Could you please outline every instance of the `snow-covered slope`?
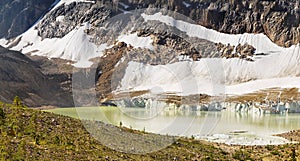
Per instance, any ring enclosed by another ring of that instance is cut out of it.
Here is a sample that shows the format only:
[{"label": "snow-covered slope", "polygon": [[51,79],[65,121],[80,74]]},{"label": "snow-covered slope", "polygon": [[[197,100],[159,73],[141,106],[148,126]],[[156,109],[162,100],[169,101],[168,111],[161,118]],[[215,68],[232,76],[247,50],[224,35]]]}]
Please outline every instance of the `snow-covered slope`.
[{"label": "snow-covered slope", "polygon": [[130,44],[132,46],[136,48],[146,48],[151,50],[152,48],[153,50],[153,44],[152,46],[153,40],[149,37],[138,37],[136,33],[132,34],[124,35],[120,35],[118,38],[119,43],[120,42],[125,42],[126,44]]},{"label": "snow-covered slope", "polygon": [[256,56],[254,62],[251,62],[239,59],[227,59],[223,58],[207,59],[202,59],[196,62],[180,62],[172,64],[155,66],[147,65],[135,62],[131,62],[126,70],[124,78],[118,91],[137,90],[144,90],[159,89],[164,92],[174,92],[180,95],[186,95],[199,93],[203,93],[211,95],[230,94],[243,94],[252,92],[267,88],[280,87],[290,88],[293,87],[300,87],[300,45],[295,45],[289,48],[282,48],[271,42],[268,37],[262,34],[242,34],[234,35],[221,33],[198,25],[192,24],[163,15],[159,13],[152,15],[141,14],[146,21],[154,20],[168,25],[173,26],[182,31],[187,33],[190,37],[196,37],[208,40],[217,43],[236,45],[248,43],[257,49],[256,53],[263,53],[268,55],[262,57]]},{"label": "snow-covered slope", "polygon": [[[88,35],[86,31],[90,29],[92,25],[87,22],[82,23],[69,32],[61,38],[43,38],[38,35],[38,30],[35,28],[38,28],[40,23],[43,23],[43,20],[47,18],[46,14],[44,17],[40,19],[37,23],[24,33],[16,38],[15,41],[9,41],[4,39],[0,39],[0,45],[6,47],[10,47],[10,49],[20,51],[25,54],[30,54],[34,55],[45,56],[49,58],[59,58],[73,61],[75,62],[74,67],[85,68],[89,67],[93,64],[89,60],[96,57],[101,57],[105,49],[110,47],[106,42],[100,45],[96,45],[95,43],[91,42],[92,36]],[[116,33],[118,41],[122,41],[133,46],[135,48],[145,48],[152,49],[152,39],[149,37],[138,37],[136,33],[134,34],[125,33],[120,35]],[[47,14],[51,15],[53,11],[57,13],[56,8],[63,5],[65,6],[69,5],[73,2],[80,3],[95,3],[95,1],[85,0],[57,0],[53,5],[53,7]],[[64,23],[64,21],[70,21],[63,15],[58,16],[54,17],[57,23]],[[58,32],[64,32],[63,30]]]},{"label": "snow-covered slope", "polygon": [[89,62],[90,57],[91,58],[102,56],[102,52],[107,46],[104,44],[97,46],[89,41],[89,37],[84,31],[86,26],[84,25],[77,28],[69,33],[61,39],[57,38],[47,39],[42,40],[38,35],[36,29],[32,28],[22,35],[21,34],[22,39],[18,45],[11,49],[17,50],[21,50],[23,54],[24,53],[30,53],[36,55],[45,56],[49,58],[60,58],[74,61],[78,62],[73,65],[79,67],[88,67],[93,63]]},{"label": "snow-covered slope", "polygon": [[95,1],[91,0],[56,0],[56,2],[52,5],[54,6],[52,10],[56,8],[57,7],[61,6],[62,5],[68,5],[74,2],[80,2],[91,3],[95,3]]},{"label": "snow-covered slope", "polygon": [[155,20],[177,28],[178,29],[185,32],[191,37],[196,37],[210,41],[216,43],[220,42],[224,44],[229,44],[237,46],[239,43],[243,44],[247,43],[255,47],[257,51],[257,53],[266,52],[273,52],[280,51],[284,48],[278,46],[271,41],[266,35],[262,34],[234,34],[236,35],[221,33],[217,31],[210,29],[204,27],[199,25],[193,24],[188,23],[181,20],[177,20],[171,17],[166,15],[162,15],[162,13],[157,13],[152,15],[142,14],[142,17],[147,21]]},{"label": "snow-covered slope", "polygon": [[[107,44],[96,45],[90,41],[90,36],[86,34],[85,30],[89,29],[90,25],[86,22],[77,27],[62,38],[47,38],[43,39],[38,35],[38,31],[35,29],[39,23],[44,19],[42,17],[37,23],[24,33],[16,38],[15,40],[20,40],[17,44],[10,49],[20,51],[25,54],[29,53],[33,55],[45,56],[49,58],[60,58],[76,62],[74,66],[82,68],[90,67],[93,63],[89,61],[92,57],[93,58],[102,56],[102,51],[107,48]],[[57,7],[63,5],[67,5],[73,2],[77,2],[94,3],[94,1],[80,0],[57,0],[53,5],[55,6],[49,12],[53,11]],[[7,40],[1,39],[0,44],[5,47],[9,47],[11,44]],[[60,22],[63,21],[64,17],[59,15],[55,20]],[[16,42],[12,42],[13,45]]]},{"label": "snow-covered slope", "polygon": [[[286,75],[286,77],[277,77],[274,73],[274,77],[255,78],[255,75],[251,75],[251,73],[246,73],[238,78],[233,78],[229,81],[224,77],[228,72],[219,69],[219,70],[212,66],[215,63],[221,63],[216,59],[209,59],[196,62],[181,62],[172,64],[155,66],[140,64],[142,63],[130,62],[123,79],[121,86],[117,91],[125,91],[129,90],[133,91],[150,90],[154,93],[158,93],[158,90],[163,93],[175,93],[178,95],[187,95],[203,93],[210,95],[237,95],[255,92],[264,89],[279,87],[284,88],[300,88],[300,77]],[[239,75],[237,71],[232,73],[232,76]],[[241,78],[245,78],[245,81],[240,82]],[[234,69],[239,67],[237,66],[231,66]],[[252,76],[252,80],[246,81]],[[221,62],[226,63],[224,58]],[[228,83],[233,81],[235,83]]]}]

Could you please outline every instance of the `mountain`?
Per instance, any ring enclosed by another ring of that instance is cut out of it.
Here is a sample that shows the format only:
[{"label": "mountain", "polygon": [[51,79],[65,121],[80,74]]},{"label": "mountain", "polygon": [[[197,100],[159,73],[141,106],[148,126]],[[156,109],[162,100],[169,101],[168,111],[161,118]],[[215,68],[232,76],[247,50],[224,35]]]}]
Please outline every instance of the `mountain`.
[{"label": "mountain", "polygon": [[299,88],[299,65],[300,59],[299,55],[300,29],[299,17],[300,13],[298,0],[273,1],[265,0],[252,0],[245,2],[234,0],[229,1],[221,0],[204,1],[200,0],[187,0],[183,1],[175,0],[167,1],[153,0],[143,1],[121,0],[117,1],[97,0],[62,0],[56,2],[42,18],[28,30],[12,39],[2,38],[0,42],[4,47],[21,52],[25,54],[43,56],[49,58],[58,58],[72,61],[75,67],[82,68],[97,67],[90,75],[96,75],[97,95],[102,100],[113,99],[114,95],[125,93],[132,95],[142,95],[148,97],[153,94],[158,95],[174,95],[180,97],[199,95],[222,96],[243,95],[273,88]]},{"label": "mountain", "polygon": [[70,92],[63,90],[61,86],[58,78],[54,79],[49,79],[51,78],[43,73],[42,72],[39,64],[21,53],[16,51],[12,51],[4,48],[0,46],[0,89],[1,87],[0,96],[0,101],[11,102],[15,96],[19,96],[23,100],[25,105],[32,107],[46,106],[49,105],[55,106],[68,107],[73,106],[73,102]]},{"label": "mountain", "polygon": [[40,17],[48,11],[51,6],[55,1],[56,0],[28,0],[24,1],[16,0],[1,0],[0,5],[0,37],[11,38],[13,38],[21,34],[31,27],[34,23],[38,21]]},{"label": "mountain", "polygon": [[[44,38],[62,37],[79,25],[85,22],[90,22],[94,27],[103,22],[107,17],[111,17],[121,13],[127,10],[129,11],[138,8],[165,8],[182,14],[190,18],[200,25],[225,33],[235,34],[248,33],[264,33],[274,42],[281,46],[290,46],[299,42],[299,15],[300,17],[299,1],[296,0],[274,1],[265,0],[261,1],[254,0],[243,2],[236,0],[229,1],[219,0],[210,1],[194,0],[178,1],[180,0],[162,1],[130,1],[126,0],[120,1],[110,1],[98,0],[94,1],[76,0],[62,0],[53,4],[54,0],[33,1],[33,0],[24,2],[22,1],[14,1],[6,0],[2,2],[1,13],[3,16],[1,31],[3,32],[0,37],[12,38],[23,32],[27,29],[44,13],[50,8],[51,4],[57,6],[50,11],[44,20],[40,23],[38,31],[40,36]],[[56,20],[63,18],[63,16],[69,16],[65,19],[69,22],[63,23],[55,23]],[[61,32],[52,32],[54,28]],[[20,9],[22,12],[18,14]],[[78,13],[75,15],[71,13]]]}]

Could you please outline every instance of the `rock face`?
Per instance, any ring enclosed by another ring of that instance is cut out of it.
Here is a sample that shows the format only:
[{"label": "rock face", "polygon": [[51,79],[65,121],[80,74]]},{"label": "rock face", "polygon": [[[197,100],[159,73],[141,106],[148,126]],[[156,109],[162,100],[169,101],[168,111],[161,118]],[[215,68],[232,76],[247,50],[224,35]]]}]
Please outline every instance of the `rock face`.
[{"label": "rock face", "polygon": [[16,0],[1,0],[0,5],[0,38],[12,38],[17,36],[21,34],[31,27],[42,15],[46,13],[51,6],[55,1],[56,0],[28,0],[24,1]]},{"label": "rock face", "polygon": [[[97,82],[96,86],[100,99],[100,100],[105,98],[110,97],[110,94],[118,85],[118,80],[122,79],[124,72],[125,67],[121,65],[125,65],[126,64],[121,64],[120,63],[121,67],[115,68],[116,65],[125,53],[131,49],[129,46],[128,48],[126,43],[119,43],[113,47],[112,48],[105,51],[105,56],[101,58],[100,62],[97,68],[97,72],[95,73],[99,73],[98,78],[96,78]],[[116,79],[117,81],[112,81],[112,79]],[[118,73],[116,74],[114,76],[114,73]]]},{"label": "rock face", "polygon": [[252,46],[248,44],[243,44],[245,45],[238,44],[235,48],[235,46],[226,45],[219,43],[216,44],[218,51],[222,52],[221,53],[221,57],[230,58],[237,58],[244,59],[250,61],[254,61],[250,58],[254,55],[256,49]]},{"label": "rock face", "polygon": [[46,75],[41,72],[39,64],[33,61],[26,56],[18,52],[8,50],[0,46],[0,100],[6,102],[11,102],[15,96],[19,96],[26,105],[32,107],[45,106],[49,105],[53,106],[68,107],[73,106],[73,101],[70,93],[66,91],[61,88],[60,83],[58,79],[51,79]]},{"label": "rock face", "polygon": [[[264,33],[274,42],[279,45],[287,47],[300,42],[300,6],[298,0],[276,0],[272,1],[268,0],[252,0],[243,2],[238,0],[215,0],[211,1],[197,0],[185,0],[184,2],[190,5],[184,5],[182,0],[173,0],[169,1],[129,1],[129,6],[134,6],[139,5],[146,8],[150,6],[155,7],[165,7],[183,14],[190,17],[192,19],[203,26],[217,30],[221,32],[234,34],[249,33]],[[127,8],[131,10],[135,8]]]},{"label": "rock face", "polygon": [[[93,3],[73,2],[67,5],[62,5],[53,10],[52,12],[46,15],[46,17],[37,28],[40,36],[44,38],[62,37],[79,25],[85,22],[89,22],[93,26],[97,26],[103,22],[108,18],[123,12],[137,9],[154,7],[159,8],[166,8],[181,13],[204,26],[221,32],[234,34],[247,33],[265,33],[272,41],[281,46],[287,47],[300,42],[300,8],[298,0],[276,0],[272,1],[268,0],[251,0],[244,2],[237,0],[215,0],[211,1],[197,0],[171,0],[167,1],[155,0],[121,0],[117,1],[97,0]],[[20,34],[30,27],[35,22],[50,8],[54,0],[41,0],[37,2],[33,0],[27,1],[21,1],[5,0],[0,2],[0,37],[12,38]]]},{"label": "rock face", "polygon": [[245,2],[234,0],[227,2],[223,0],[218,0],[215,2],[200,2],[200,6],[203,6],[196,9],[191,9],[190,16],[200,24],[214,29],[222,32],[234,34],[245,33],[263,33],[267,35],[272,41],[281,46],[288,47],[292,45],[300,42],[300,17],[299,1],[295,0],[287,0],[283,1],[279,0],[272,1],[266,0],[259,1],[257,0],[253,0]]},{"label": "rock face", "polygon": [[[158,46],[158,45],[163,46],[170,49],[170,48],[174,50],[174,53],[178,53],[177,55],[180,55],[184,57],[188,57],[190,60],[197,61],[203,58],[218,58],[222,57],[229,58],[238,58],[250,61],[254,61],[252,59],[256,50],[254,47],[248,44],[233,46],[223,44],[219,43],[214,44],[214,43],[201,39],[193,38],[192,39],[186,36],[173,34],[172,31],[167,29],[160,29],[164,31],[154,31],[150,29],[137,31],[137,35],[143,37],[150,36],[153,40],[153,45]],[[160,50],[158,55],[154,56],[159,59],[158,63],[165,64],[170,63],[178,61],[178,59],[176,59],[176,55],[173,54],[166,55],[164,50]],[[145,61],[139,61],[136,59],[131,59],[139,62],[145,62],[155,65],[153,62],[144,60]],[[168,59],[168,61],[163,61],[164,59]],[[185,36],[185,39],[181,38]],[[145,50],[143,53],[147,53]]]},{"label": "rock face", "polygon": [[84,22],[88,22],[94,26],[96,26],[100,23],[104,22],[108,17],[110,15],[111,11],[108,6],[105,6],[104,2],[97,1],[97,3],[93,3],[73,2],[68,5],[61,5],[54,9],[51,13],[46,15],[46,16],[37,27],[39,36],[43,38],[51,38],[55,37],[58,38],[62,38],[76,27]]},{"label": "rock face", "polygon": [[[250,0],[245,2],[237,0],[215,0],[211,1],[197,0],[187,0],[184,2],[191,5],[183,5],[181,0],[171,0],[167,5],[168,9],[174,10],[188,16],[198,23],[204,26],[221,32],[233,34],[250,33],[265,33],[272,41],[281,46],[288,47],[294,44],[298,44],[300,41],[300,6],[298,0],[276,0],[272,1],[268,0]],[[159,5],[155,6],[159,8]]]}]

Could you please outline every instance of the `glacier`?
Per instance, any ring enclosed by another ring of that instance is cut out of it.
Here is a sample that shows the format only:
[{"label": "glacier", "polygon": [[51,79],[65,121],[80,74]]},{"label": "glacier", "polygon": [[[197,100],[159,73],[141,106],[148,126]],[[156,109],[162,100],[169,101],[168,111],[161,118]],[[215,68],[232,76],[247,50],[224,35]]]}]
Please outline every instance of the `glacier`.
[{"label": "glacier", "polygon": [[196,37],[216,43],[228,44],[237,46],[239,44],[249,44],[257,48],[256,53],[263,53],[267,56],[255,56],[254,62],[247,61],[236,58],[231,59],[219,58],[204,58],[199,61],[193,62],[186,61],[184,62],[177,62],[173,64],[161,65],[156,66],[134,62],[129,63],[119,87],[115,92],[126,91],[130,91],[149,90],[155,93],[154,89],[160,89],[165,93],[175,93],[182,96],[201,93],[213,96],[224,95],[240,95],[270,88],[300,88],[300,44],[295,45],[288,48],[281,47],[272,42],[265,34],[248,34],[250,33],[232,35],[218,32],[204,27],[179,20],[176,20],[172,17],[158,13],[151,15],[141,14],[145,21],[158,21],[174,27],[186,33],[191,37]]}]

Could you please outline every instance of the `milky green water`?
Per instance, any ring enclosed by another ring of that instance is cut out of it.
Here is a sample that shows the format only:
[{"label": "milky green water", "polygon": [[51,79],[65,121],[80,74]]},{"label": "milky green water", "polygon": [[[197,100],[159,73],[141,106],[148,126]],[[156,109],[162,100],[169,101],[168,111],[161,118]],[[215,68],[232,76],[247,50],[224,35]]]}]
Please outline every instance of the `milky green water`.
[{"label": "milky green water", "polygon": [[188,112],[172,110],[166,111],[162,109],[146,109],[138,108],[120,109],[116,107],[79,107],[77,108],[59,108],[48,110],[48,111],[80,119],[91,120],[97,120],[112,124],[119,126],[120,122],[125,126],[140,130],[162,134],[178,135],[182,136],[201,135],[226,134],[245,133],[259,135],[269,135],[281,133],[296,129],[300,129],[300,114],[285,114],[287,115],[269,114],[262,115],[254,114],[246,114],[229,111],[213,112]]}]

